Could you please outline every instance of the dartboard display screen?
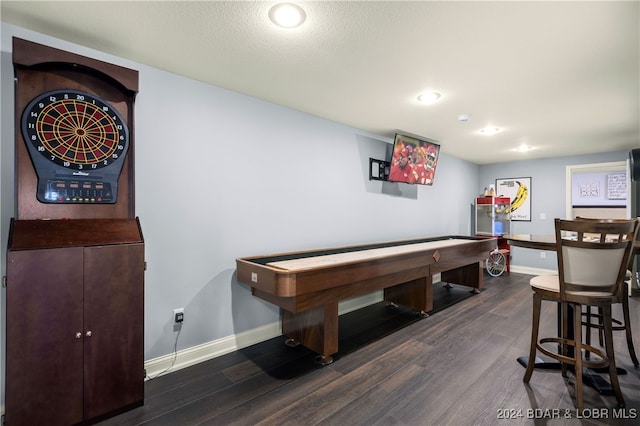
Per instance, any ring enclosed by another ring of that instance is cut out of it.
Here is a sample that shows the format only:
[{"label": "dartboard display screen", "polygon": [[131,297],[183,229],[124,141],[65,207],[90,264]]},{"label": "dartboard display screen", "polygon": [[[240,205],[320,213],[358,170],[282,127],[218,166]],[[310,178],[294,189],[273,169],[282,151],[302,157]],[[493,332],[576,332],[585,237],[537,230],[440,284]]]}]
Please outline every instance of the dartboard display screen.
[{"label": "dartboard display screen", "polygon": [[[57,90],[42,94],[31,101],[24,110],[22,118],[22,133],[39,178],[37,198],[42,202],[67,203],[114,203],[117,197],[117,182],[129,144],[128,129],[125,122],[116,109],[107,102],[92,94],[73,90]],[[72,190],[78,184],[84,187],[109,188],[108,193],[98,192],[85,193]],[[54,188],[66,188],[59,192]]]}]

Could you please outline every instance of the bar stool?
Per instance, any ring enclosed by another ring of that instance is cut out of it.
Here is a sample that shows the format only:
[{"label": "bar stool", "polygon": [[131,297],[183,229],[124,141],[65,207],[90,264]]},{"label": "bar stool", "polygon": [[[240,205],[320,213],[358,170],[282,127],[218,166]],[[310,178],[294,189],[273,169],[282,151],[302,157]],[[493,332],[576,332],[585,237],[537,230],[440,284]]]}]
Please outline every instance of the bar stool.
[{"label": "bar stool", "polygon": [[[537,276],[529,280],[533,293],[533,315],[529,359],[523,381],[528,384],[533,373],[537,350],[561,363],[563,376],[567,377],[568,366],[574,366],[576,408],[584,410],[582,374],[582,368],[608,368],[610,381],[618,404],[622,408],[625,404],[617,375],[612,336],[611,306],[620,299],[627,268],[640,221],[634,220],[598,221],[567,220],[555,219],[556,248],[558,263],[558,274]],[[582,305],[601,308],[605,348],[604,352],[582,341]],[[561,336],[538,338],[542,300],[558,302],[561,307]],[[595,359],[583,359],[583,350],[593,355]],[[568,314],[569,308],[573,308],[572,319]],[[555,345],[560,345],[560,353]]]}]

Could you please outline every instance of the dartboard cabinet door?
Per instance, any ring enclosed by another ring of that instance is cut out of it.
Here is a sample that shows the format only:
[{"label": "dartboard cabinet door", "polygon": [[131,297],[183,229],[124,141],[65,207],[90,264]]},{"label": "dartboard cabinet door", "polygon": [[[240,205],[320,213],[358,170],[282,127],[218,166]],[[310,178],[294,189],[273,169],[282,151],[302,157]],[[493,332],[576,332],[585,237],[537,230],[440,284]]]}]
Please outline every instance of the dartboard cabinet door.
[{"label": "dartboard cabinet door", "polygon": [[70,425],[115,414],[142,404],[144,397],[143,323],[144,293],[144,244],[137,219],[105,219],[97,222],[102,232],[96,233],[96,220],[44,221],[12,221],[8,248],[6,289],[7,301],[6,422],[7,426],[44,424],[51,425]]}]

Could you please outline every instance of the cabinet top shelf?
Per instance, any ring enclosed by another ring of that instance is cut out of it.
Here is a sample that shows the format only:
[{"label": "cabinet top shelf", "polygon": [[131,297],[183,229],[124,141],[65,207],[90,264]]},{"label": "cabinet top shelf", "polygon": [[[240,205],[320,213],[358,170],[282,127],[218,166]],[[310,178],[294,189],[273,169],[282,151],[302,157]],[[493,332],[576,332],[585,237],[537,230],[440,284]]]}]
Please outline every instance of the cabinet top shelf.
[{"label": "cabinet top shelf", "polygon": [[486,197],[480,197],[476,198],[476,204],[480,205],[489,204],[487,205],[496,204],[500,205],[505,204],[509,204],[510,202],[510,198],[508,197],[494,197],[488,196]]},{"label": "cabinet top shelf", "polygon": [[25,250],[106,245],[120,244],[143,243],[143,238],[138,219],[80,219],[58,220],[11,220],[8,250]]}]

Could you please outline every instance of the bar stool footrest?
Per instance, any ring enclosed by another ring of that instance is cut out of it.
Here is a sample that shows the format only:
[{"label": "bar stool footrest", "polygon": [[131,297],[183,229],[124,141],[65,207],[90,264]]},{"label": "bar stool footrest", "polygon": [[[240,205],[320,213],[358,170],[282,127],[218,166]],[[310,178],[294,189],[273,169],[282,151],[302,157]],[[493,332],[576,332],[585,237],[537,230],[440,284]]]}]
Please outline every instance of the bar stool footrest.
[{"label": "bar stool footrest", "polygon": [[[536,348],[547,356],[566,364],[575,366],[575,359],[561,354],[556,351],[548,349],[542,345],[549,344],[565,345],[575,350],[575,340],[553,337],[549,338],[544,338],[540,339]],[[595,369],[608,367],[609,363],[609,359],[604,352],[590,345],[583,344],[581,346],[585,351],[595,355],[601,359],[582,359],[582,364],[583,368]]]}]

